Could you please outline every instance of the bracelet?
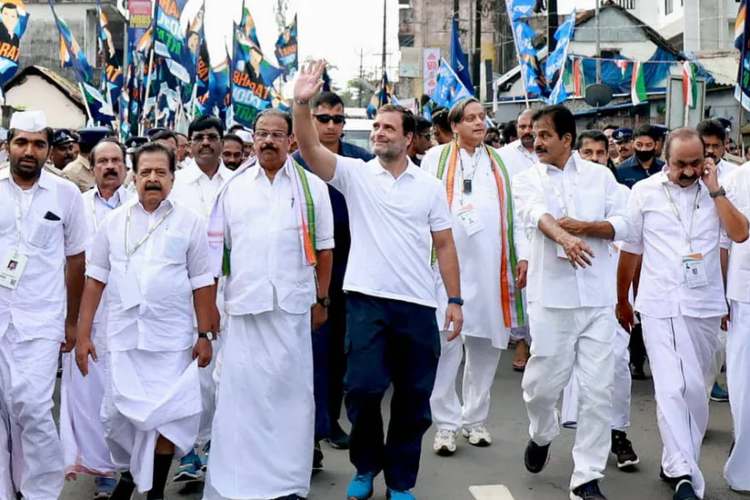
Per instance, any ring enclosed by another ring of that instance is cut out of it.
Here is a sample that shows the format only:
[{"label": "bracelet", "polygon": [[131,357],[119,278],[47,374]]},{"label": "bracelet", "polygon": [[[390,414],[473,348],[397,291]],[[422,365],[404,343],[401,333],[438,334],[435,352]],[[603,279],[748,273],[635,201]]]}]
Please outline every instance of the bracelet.
[{"label": "bracelet", "polygon": [[309,101],[303,101],[295,98],[294,101],[295,104],[302,106],[307,106],[309,105]]}]

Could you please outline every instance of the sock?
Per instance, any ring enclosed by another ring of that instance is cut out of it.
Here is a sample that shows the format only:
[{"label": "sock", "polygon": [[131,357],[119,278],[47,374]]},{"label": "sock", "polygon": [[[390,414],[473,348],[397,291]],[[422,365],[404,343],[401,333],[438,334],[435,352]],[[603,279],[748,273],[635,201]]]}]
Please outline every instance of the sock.
[{"label": "sock", "polygon": [[162,500],[164,497],[164,491],[169,471],[173,458],[173,454],[165,455],[155,454],[154,459],[154,467],[152,487],[147,496],[147,500]]},{"label": "sock", "polygon": [[111,496],[110,495],[110,500],[130,500],[132,494],[135,488],[132,476],[129,472],[123,472]]}]

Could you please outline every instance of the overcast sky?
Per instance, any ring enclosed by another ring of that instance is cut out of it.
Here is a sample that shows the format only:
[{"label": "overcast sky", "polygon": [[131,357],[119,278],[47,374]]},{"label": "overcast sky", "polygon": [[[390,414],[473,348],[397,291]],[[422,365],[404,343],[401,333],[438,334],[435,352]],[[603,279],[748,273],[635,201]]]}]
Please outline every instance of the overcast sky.
[{"label": "overcast sky", "polygon": [[[287,17],[290,22],[296,12],[298,16],[300,61],[304,61],[307,57],[324,58],[339,69],[330,72],[334,83],[344,88],[348,79],[358,76],[360,63],[360,49],[364,54],[364,67],[368,71],[380,66],[382,48],[383,0],[289,0]],[[206,27],[209,49],[213,58],[220,58],[222,54],[222,42],[226,41],[231,45],[232,21],[240,19],[242,0],[209,0],[207,4]],[[274,62],[274,45],[279,33],[274,10],[277,0],[245,0],[254,18],[262,48],[267,58]],[[398,64],[398,0],[386,0],[388,9],[388,28],[387,51],[392,53],[388,61],[390,78],[395,80]],[[201,4],[203,0],[191,0],[186,10],[196,3]]]}]

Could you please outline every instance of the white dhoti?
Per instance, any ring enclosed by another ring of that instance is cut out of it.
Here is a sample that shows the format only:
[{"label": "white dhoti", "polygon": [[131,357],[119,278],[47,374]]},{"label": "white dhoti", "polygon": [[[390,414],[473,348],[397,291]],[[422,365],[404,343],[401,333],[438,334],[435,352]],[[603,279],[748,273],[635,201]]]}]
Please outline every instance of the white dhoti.
[{"label": "white dhoti", "polygon": [[13,498],[15,493],[12,481],[11,462],[11,458],[10,451],[11,447],[10,438],[11,435],[9,415],[4,405],[4,398],[0,398],[0,498]]},{"label": "white dhoti", "polygon": [[125,351],[114,351],[110,353],[111,379],[104,398],[104,425],[113,461],[119,470],[130,470],[140,493],[152,488],[154,455],[157,438],[161,435],[175,445],[177,456],[183,455],[192,450],[197,438],[202,407],[197,361],[192,361],[192,349],[172,352],[154,352],[134,349]]},{"label": "white dhoti", "polygon": [[750,303],[733,301],[731,305],[731,319],[729,333],[727,341],[727,381],[730,398],[730,404],[734,426],[734,446],[724,469],[724,476],[731,488],[741,491],[750,491],[750,392],[749,388],[750,380]]},{"label": "white dhoti", "polygon": [[314,425],[313,377],[310,314],[293,314],[276,310],[255,315],[230,316],[217,371],[218,389],[204,500],[233,499],[268,499],[294,494],[304,497],[308,495],[313,452]]},{"label": "white dhoti", "polygon": [[697,496],[703,497],[705,486],[704,478],[699,468],[700,450],[707,426],[709,414],[709,400],[706,384],[713,372],[715,351],[718,347],[717,333],[721,318],[696,318],[680,316],[672,318],[654,318],[641,314],[645,342],[653,378],[657,408],[657,421],[663,445],[662,466],[665,474],[671,478],[690,474]]},{"label": "white dhoti", "polygon": [[[630,334],[617,324],[613,341],[614,371],[614,379],[612,397],[611,429],[624,432],[630,425],[631,392],[632,382],[629,364],[630,357],[628,349]],[[570,380],[563,393],[563,399],[561,411],[561,418],[563,423],[577,423],[578,409],[579,385],[575,368]]]},{"label": "white dhoti", "polygon": [[538,445],[548,445],[559,433],[559,418],[557,403],[575,368],[579,392],[578,413],[580,417],[573,450],[574,470],[570,484],[571,490],[585,483],[602,478],[605,469],[611,442],[610,431],[614,361],[612,345],[615,328],[614,307],[590,307],[571,309],[549,309],[533,303],[529,307],[530,327],[534,337],[531,347],[531,355],[524,373],[522,387],[530,423],[529,432],[531,439]]},{"label": "white dhoti", "polygon": [[199,374],[202,404],[202,411],[200,421],[199,432],[197,440],[197,445],[206,445],[211,439],[211,430],[215,411],[216,389],[216,373],[217,360],[220,354],[224,336],[222,333],[217,339],[212,342],[212,358],[209,365],[199,370]]},{"label": "white dhoti", "polygon": [[108,354],[105,344],[97,341],[105,336],[101,329],[103,325],[95,325],[92,337],[96,346],[98,358],[96,362],[90,359],[88,375],[84,378],[76,364],[74,354],[64,354],[62,362],[63,366],[63,374],[61,383],[60,432],[66,474],[84,473],[99,476],[111,476],[116,470],[110,456],[110,452],[106,442],[101,416],[101,408],[106,386],[109,380],[108,365]]},{"label": "white dhoti", "polygon": [[[490,339],[467,336],[462,336],[448,343],[445,331],[441,333],[441,353],[438,365],[435,383],[430,400],[433,421],[438,429],[456,431],[463,427],[469,428],[486,422],[490,408],[490,392],[502,350],[492,346]],[[456,388],[457,377],[464,354],[464,348],[466,355],[463,374],[462,394],[463,406],[459,399]]]},{"label": "white dhoti", "polygon": [[52,415],[54,389],[60,344],[54,340],[38,339],[27,341],[19,341],[17,331],[11,325],[0,339],[0,394],[9,417],[10,439],[10,459],[13,483],[27,500],[56,500],[62,491],[64,475],[61,445]]}]

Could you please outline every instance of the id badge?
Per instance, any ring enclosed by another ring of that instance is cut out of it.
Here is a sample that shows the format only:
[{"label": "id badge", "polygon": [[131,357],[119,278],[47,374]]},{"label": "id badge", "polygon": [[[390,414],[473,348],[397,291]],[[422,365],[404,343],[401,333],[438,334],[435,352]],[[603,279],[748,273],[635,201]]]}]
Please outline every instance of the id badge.
[{"label": "id badge", "polygon": [[28,260],[27,256],[20,253],[16,250],[11,250],[1,262],[0,260],[0,286],[13,290],[16,289],[25,269]]},{"label": "id badge", "polygon": [[470,237],[483,229],[483,225],[479,217],[478,211],[476,209],[472,204],[467,204],[460,207],[457,212],[457,215],[467,233]]},{"label": "id badge", "polygon": [[688,288],[699,288],[708,284],[705,267],[705,262],[702,254],[697,253],[684,256],[682,257],[683,272],[685,277],[685,281]]},{"label": "id badge", "polygon": [[119,287],[120,300],[124,310],[127,310],[139,306],[142,301],[139,285],[135,275],[131,273],[126,273],[123,277],[123,281]]}]

